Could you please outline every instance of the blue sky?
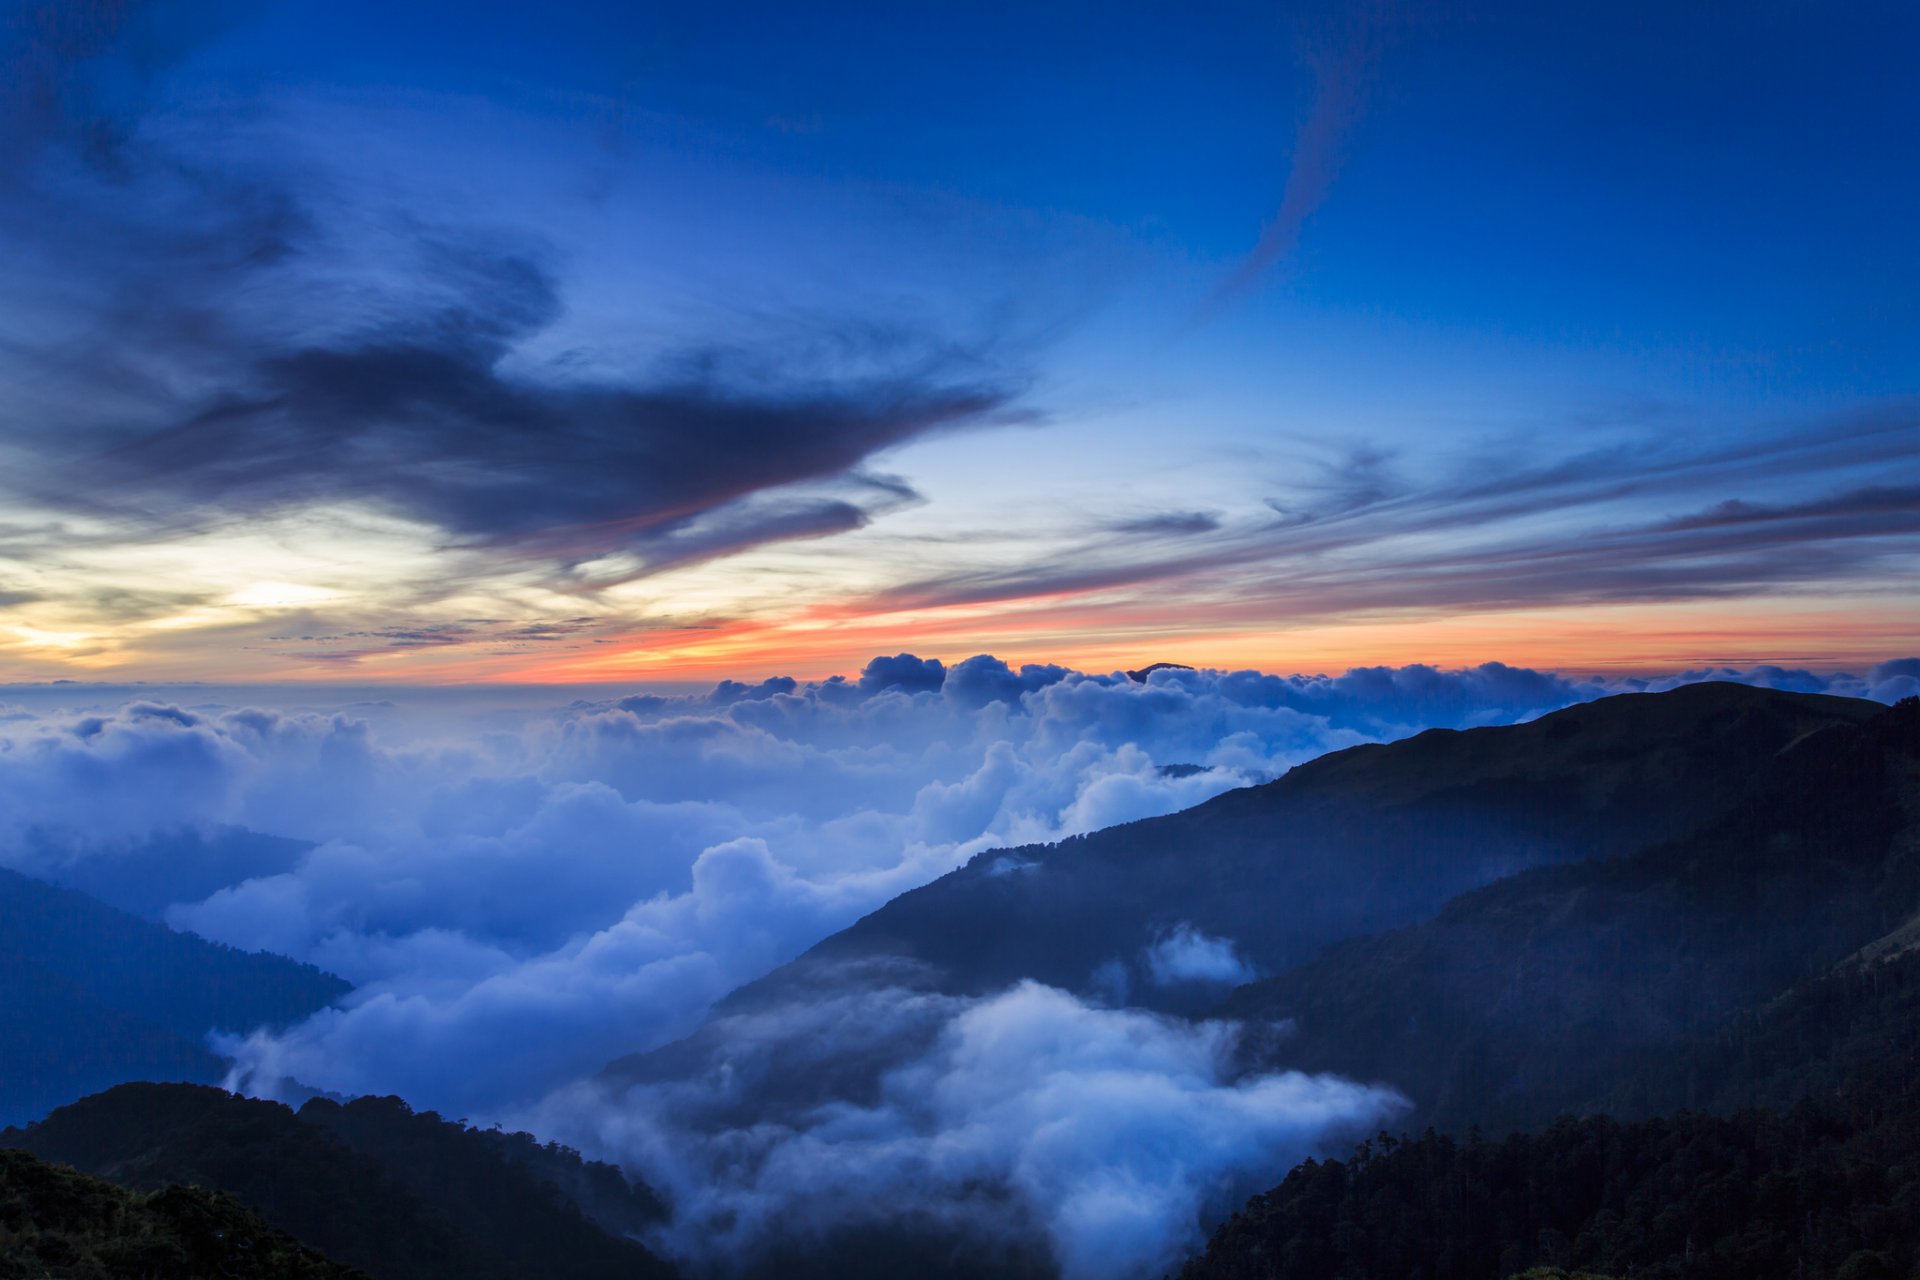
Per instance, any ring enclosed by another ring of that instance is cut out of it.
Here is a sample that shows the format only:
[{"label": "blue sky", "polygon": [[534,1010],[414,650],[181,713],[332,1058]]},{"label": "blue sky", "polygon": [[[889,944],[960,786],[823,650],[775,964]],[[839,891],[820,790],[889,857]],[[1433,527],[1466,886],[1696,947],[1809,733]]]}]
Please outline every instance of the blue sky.
[{"label": "blue sky", "polygon": [[1920,117],[1908,74],[1920,20],[1902,6],[1239,6],[734,6],[14,5],[7,46],[12,179],[0,192],[12,294],[0,311],[11,537],[0,548],[5,675],[556,680],[843,669],[892,642],[1095,663],[1140,652],[1265,665],[1502,658],[1564,666],[1782,658],[1828,665],[1887,655],[1917,619],[1907,583],[1920,526],[1919,360]]}]

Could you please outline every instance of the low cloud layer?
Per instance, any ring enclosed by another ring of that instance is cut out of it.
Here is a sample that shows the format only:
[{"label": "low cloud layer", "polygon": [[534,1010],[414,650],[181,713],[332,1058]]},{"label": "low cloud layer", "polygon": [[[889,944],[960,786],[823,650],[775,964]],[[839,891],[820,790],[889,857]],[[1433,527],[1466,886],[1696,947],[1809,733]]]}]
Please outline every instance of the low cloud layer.
[{"label": "low cloud layer", "polygon": [[[80,885],[219,941],[293,955],[341,973],[361,988],[346,1006],[283,1034],[229,1046],[262,1081],[284,1076],[342,1092],[397,1091],[424,1105],[477,1114],[521,1103],[614,1057],[684,1035],[713,1001],[885,902],[995,846],[1041,842],[1187,807],[1335,748],[1443,727],[1508,722],[1616,690],[1715,677],[1892,699],[1920,687],[1920,664],[1905,659],[1853,678],[1767,668],[1605,684],[1509,667],[1360,669],[1333,678],[1165,669],[1144,682],[977,657],[951,666],[903,654],[874,660],[856,680],[725,682],[703,695],[645,695],[536,711],[491,711],[452,731],[407,706],[294,711],[141,701],[92,710],[15,711],[0,729],[0,861],[27,872]],[[1165,975],[1228,971],[1218,942],[1166,938]]]},{"label": "low cloud layer", "polygon": [[1238,954],[1231,940],[1208,935],[1189,924],[1183,923],[1147,948],[1144,957],[1147,973],[1156,986],[1192,984],[1235,986],[1251,981],[1259,975]]},{"label": "low cloud layer", "polygon": [[[729,1086],[636,1084],[655,1117],[589,1081],[608,1061],[668,1045],[698,1028],[715,1001],[893,898],[995,847],[1043,841],[1185,808],[1345,746],[1444,727],[1508,723],[1606,694],[1714,678],[1891,700],[1920,691],[1920,658],[1840,676],[1769,667],[1603,682],[1502,666],[1371,668],[1328,677],[1163,668],[1143,681],[977,657],[951,665],[906,654],[874,659],[857,678],[723,683],[702,694],[650,693],[537,707],[497,695],[397,690],[379,703],[313,707],[314,690],[284,690],[282,709],[154,697],[94,706],[85,686],[18,691],[0,714],[0,865],[76,886],[221,942],[296,956],[346,976],[358,989],[339,1006],[283,1031],[221,1037],[237,1085],[270,1095],[300,1085],[346,1093],[396,1093],[456,1117],[532,1117],[644,1172],[681,1197],[675,1247],[785,1215],[851,1230],[861,1209],[831,1203],[877,1184],[911,1186],[911,1204],[932,1215],[976,1174],[1001,1191],[953,1212],[1010,1214],[1073,1274],[1103,1274],[1116,1250],[1158,1259],[1190,1239],[1196,1214],[1251,1170],[1269,1178],[1324,1130],[1382,1114],[1383,1098],[1334,1081],[1228,1079],[1214,1066],[1229,1029],[1169,1024],[1125,1008],[1129,981],[1220,988],[1248,976],[1232,940],[1175,928],[1094,984],[1113,1008],[1031,986],[968,1003],[868,982],[844,994],[871,1007],[787,1009],[760,1030],[766,1045],[805,1043],[858,1071],[820,1073],[826,1093],[783,1101],[758,1091],[745,1058]],[[785,1171],[817,1159],[824,1180],[802,1186]],[[737,1147],[745,1163],[716,1179],[711,1166]],[[727,1096],[760,1110],[726,1114]]]},{"label": "low cloud layer", "polygon": [[[556,1094],[536,1114],[542,1128],[622,1160],[672,1196],[676,1217],[656,1242],[700,1269],[724,1272],[763,1257],[768,1248],[799,1250],[870,1228],[909,1223],[942,1239],[961,1237],[1016,1257],[1038,1248],[1068,1280],[1159,1275],[1202,1239],[1202,1223],[1329,1141],[1386,1121],[1405,1105],[1389,1090],[1291,1072],[1233,1080],[1229,1065],[1238,1028],[1090,1006],[1056,989],[1026,982],[991,998],[968,1000],[858,984],[812,1003],[728,1019],[720,1030],[725,1050],[668,1083],[593,1081]],[[840,1081],[842,1097],[793,1099],[787,1079],[825,1075]]]}]

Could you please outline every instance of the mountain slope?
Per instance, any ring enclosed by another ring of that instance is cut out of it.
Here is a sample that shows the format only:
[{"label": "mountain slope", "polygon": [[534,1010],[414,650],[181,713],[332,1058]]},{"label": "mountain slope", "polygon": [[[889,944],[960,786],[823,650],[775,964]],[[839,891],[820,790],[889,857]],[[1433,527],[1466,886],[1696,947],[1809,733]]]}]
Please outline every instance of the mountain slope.
[{"label": "mountain slope", "polygon": [[[952,993],[985,993],[1024,975],[1083,990],[1097,964],[1125,961],[1138,1003],[1208,1012],[1221,992],[1157,989],[1146,980],[1165,939],[1211,935],[1280,977],[1239,989],[1224,1010],[1254,1023],[1241,1066],[1329,1071],[1403,1086],[1427,1115],[1461,1127],[1549,1120],[1561,1107],[1617,1106],[1636,1115],[1681,1101],[1792,1088],[1809,1061],[1792,1035],[1829,1036],[1804,1002],[1787,1030],[1755,1030],[1758,1009],[1881,939],[1905,939],[1920,899],[1911,842],[1915,710],[1719,684],[1573,707],[1527,725],[1421,737],[1327,756],[1268,786],[1229,794],[1196,809],[1050,847],[992,852],[937,883],[900,898],[762,982],[741,989],[689,1040],[609,1065],[606,1085],[751,1080],[716,1122],[748,1129],[843,1101],[864,1104],[917,1048],[835,1023],[836,1008],[861,1009],[863,988],[920,985]],[[1649,1148],[1642,1190],[1662,1187],[1668,1153]],[[1560,1253],[1526,1249],[1518,1263],[1558,1262]],[[1341,1233],[1373,1229],[1362,1216],[1335,1219]],[[1419,1266],[1348,1274],[1423,1275]],[[1525,1153],[1552,1166],[1552,1144]],[[1393,921],[1386,933],[1361,932],[1371,920]],[[1750,1139],[1722,1131],[1728,1152]],[[1292,1033],[1259,1034],[1291,1018]]]},{"label": "mountain slope", "polygon": [[[380,1280],[498,1280],[537,1274],[565,1275],[576,1280],[625,1280],[672,1275],[671,1269],[634,1241],[616,1236],[590,1222],[538,1160],[504,1151],[511,1136],[483,1133],[409,1110],[396,1099],[309,1102],[298,1115],[286,1107],[195,1085],[131,1083],[61,1108],[34,1126],[0,1132],[0,1146],[15,1146],[141,1190],[182,1183],[227,1192],[282,1230]],[[577,1180],[593,1178],[596,1169],[557,1148],[542,1149],[549,1169],[570,1164]],[[627,1197],[629,1213],[642,1220],[658,1205],[644,1189]],[[601,1181],[618,1173],[600,1165]]]},{"label": "mountain slope", "polygon": [[[1278,1050],[1295,1063],[1375,1067],[1409,1088],[1431,1118],[1475,1133],[1465,1143],[1430,1129],[1418,1140],[1365,1143],[1352,1160],[1303,1164],[1218,1230],[1182,1280],[1340,1280],[1418,1274],[1433,1280],[1481,1280],[1540,1265],[1692,1280],[1896,1280],[1920,1271],[1920,955],[1913,912],[1920,890],[1920,701],[1908,699],[1867,724],[1823,731],[1783,754],[1759,779],[1750,802],[1694,835],[1616,862],[1533,873],[1463,898],[1430,923],[1337,947],[1296,973],[1238,991],[1229,1008],[1249,1016],[1294,1010],[1299,1031]],[[1597,1115],[1489,1144],[1478,1127],[1536,1120],[1558,1108],[1584,1111],[1704,1108],[1626,1124]]]},{"label": "mountain slope", "polygon": [[1651,1067],[1694,1088],[1723,1116],[1689,1112],[1628,1125],[1598,1116],[1494,1143],[1439,1135],[1364,1144],[1352,1160],[1304,1164],[1225,1223],[1182,1273],[1183,1280],[1339,1280],[1420,1274],[1431,1280],[1484,1280],[1537,1264],[1591,1268],[1619,1275],[1717,1280],[1900,1280],[1920,1269],[1920,1227],[1910,1207],[1920,1196],[1920,951],[1848,963],[1735,1020]]},{"label": "mountain slope", "polygon": [[42,1162],[23,1150],[0,1150],[0,1272],[12,1277],[58,1276],[68,1280],[110,1280],[121,1277],[226,1277],[232,1280],[366,1280],[362,1273],[329,1260],[268,1225],[229,1197],[192,1188],[168,1187],[149,1194],[133,1193],[103,1180]]},{"label": "mountain slope", "polygon": [[1070,989],[1086,989],[1097,966],[1125,966],[1131,1003],[1194,1012],[1223,994],[1218,987],[1156,981],[1142,953],[1182,925],[1230,942],[1257,971],[1278,972],[1309,959],[1329,942],[1422,920],[1454,896],[1526,868],[1616,855],[1686,832],[1740,800],[1756,772],[1788,745],[1826,726],[1861,722],[1884,709],[1873,703],[1710,682],[1655,695],[1626,695],[1566,709],[1527,724],[1465,731],[1433,730],[1402,742],[1354,748],[1314,760],[1267,785],[1231,792],[1193,809],[1061,842],[981,854],[967,866],[891,902],[729,1001],[733,1008],[810,989],[845,964],[907,961],[943,990],[978,994],[1029,977]]},{"label": "mountain slope", "polygon": [[1291,1020],[1293,1032],[1272,1053],[1289,1066],[1389,1081],[1410,1094],[1425,1120],[1445,1127],[1534,1125],[1570,1109],[1632,1115],[1716,1101],[1701,1081],[1680,1076],[1671,1065],[1734,1017],[1774,999],[1905,925],[1920,905],[1920,702],[1908,701],[1863,724],[1836,725],[1807,736],[1762,769],[1743,803],[1694,834],[1618,859],[1536,870],[1466,895],[1422,924],[1333,946],[1306,966],[1236,991],[1220,1012],[1249,1020]]},{"label": "mountain slope", "polygon": [[1348,1161],[1307,1162],[1225,1224],[1180,1274],[1182,1280],[1362,1280],[1420,1275],[1428,1280],[1499,1280],[1534,1265],[1568,1266],[1649,1280],[1903,1280],[1920,1259],[1920,1237],[1908,1208],[1920,1194],[1920,1114],[1908,1098],[1898,1121],[1883,1121],[1846,1104],[1806,1105],[1786,1114],[1756,1110],[1725,1118],[1691,1114],[1627,1125],[1602,1117],[1563,1121],[1538,1134],[1517,1134],[1497,1143],[1429,1134],[1408,1143],[1381,1142]]},{"label": "mountain slope", "polygon": [[20,1123],[58,1105],[113,1084],[136,1079],[213,1081],[221,1078],[222,1064],[204,1045],[210,1029],[243,1030],[295,1021],[342,997],[351,985],[308,965],[273,955],[238,951],[134,917],[74,892],[0,869],[0,1005],[8,1014],[0,1023],[0,1123]]}]

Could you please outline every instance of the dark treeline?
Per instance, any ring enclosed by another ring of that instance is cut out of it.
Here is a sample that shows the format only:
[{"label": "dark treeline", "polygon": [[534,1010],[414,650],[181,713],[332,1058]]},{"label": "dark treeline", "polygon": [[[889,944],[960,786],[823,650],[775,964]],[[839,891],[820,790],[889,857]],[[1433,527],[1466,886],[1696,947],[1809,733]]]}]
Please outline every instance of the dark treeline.
[{"label": "dark treeline", "polygon": [[573,1280],[633,1280],[669,1276],[673,1271],[643,1247],[595,1224],[572,1197],[574,1187],[589,1188],[593,1210],[622,1224],[641,1225],[659,1215],[659,1204],[646,1189],[628,1188],[618,1171],[526,1137],[473,1130],[406,1107],[398,1098],[310,1102],[297,1114],[287,1107],[190,1084],[127,1084],[62,1108],[34,1126],[0,1132],[0,1147],[18,1147],[142,1191],[178,1184],[226,1191],[275,1226],[333,1258],[360,1268],[377,1280],[511,1280],[530,1275],[564,1275]]},{"label": "dark treeline", "polygon": [[10,1277],[58,1277],[62,1280],[193,1280],[218,1276],[231,1280],[367,1280],[363,1273],[329,1260],[272,1227],[229,1195],[173,1185],[150,1193],[133,1192],[106,1181],[44,1162],[22,1150],[0,1150],[0,1273]]},{"label": "dark treeline", "polygon": [[1561,1121],[1541,1133],[1514,1135],[1497,1142],[1428,1134],[1412,1142],[1383,1137],[1346,1161],[1308,1162],[1236,1215],[1181,1274],[1187,1280],[1497,1280],[1533,1265],[1569,1265],[1610,1275],[1722,1280],[1907,1280],[1920,1256],[1920,1110],[1910,1105],[1878,1121],[1868,1106],[1807,1101],[1786,1114],[1757,1110],[1726,1118],[1692,1114],[1625,1125],[1604,1117]]},{"label": "dark treeline", "polygon": [[1497,1280],[1531,1266],[1573,1267],[1609,1275],[1704,1280],[1903,1280],[1920,1273],[1920,950],[1843,967],[1726,1026],[1689,1050],[1643,1066],[1651,1088],[1684,1090],[1709,1079],[1718,1100],[1760,1097],[1781,1104],[1720,1115],[1692,1112],[1626,1124],[1598,1115],[1495,1141],[1428,1132],[1416,1140],[1381,1136],[1348,1159],[1306,1163],[1233,1217],[1182,1274],[1188,1280]]}]

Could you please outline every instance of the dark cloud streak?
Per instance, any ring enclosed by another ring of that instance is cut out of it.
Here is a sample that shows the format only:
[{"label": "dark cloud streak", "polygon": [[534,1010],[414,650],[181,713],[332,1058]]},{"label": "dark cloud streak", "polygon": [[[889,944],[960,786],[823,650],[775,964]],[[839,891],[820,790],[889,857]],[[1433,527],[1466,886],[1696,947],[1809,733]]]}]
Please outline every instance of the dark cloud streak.
[{"label": "dark cloud streak", "polygon": [[[219,15],[219,7],[172,8],[104,3],[26,8],[0,48],[15,124],[0,142],[19,163],[0,189],[0,229],[12,234],[0,261],[31,268],[69,327],[37,347],[16,343],[6,358],[26,373],[0,404],[0,428],[26,457],[6,486],[51,518],[21,537],[26,558],[45,558],[72,544],[58,518],[79,515],[111,541],[171,537],[312,507],[362,506],[429,525],[469,570],[559,568],[565,585],[583,591],[778,540],[843,533],[919,497],[903,481],[862,470],[876,453],[940,432],[1031,418],[1017,361],[986,345],[856,317],[748,326],[733,346],[613,353],[602,363],[628,372],[590,376],[524,355],[566,312],[561,267],[534,235],[433,221],[414,209],[357,209],[318,174],[236,141],[234,114],[154,132],[143,127],[151,82]],[[567,581],[567,569],[612,555],[622,563]]]},{"label": "dark cloud streak", "polygon": [[1215,514],[1207,512],[1166,512],[1115,521],[1107,527],[1118,533],[1154,536],[1179,536],[1212,533],[1220,528],[1220,520]]},{"label": "dark cloud streak", "polygon": [[1339,169],[1346,138],[1364,109],[1368,76],[1376,59],[1384,25],[1380,4],[1359,4],[1343,16],[1344,29],[1314,48],[1309,57],[1314,85],[1307,114],[1295,134],[1289,170],[1279,206],[1250,251],[1218,285],[1196,311],[1191,322],[1200,325],[1258,285],[1295,247],[1307,218],[1324,202]]},{"label": "dark cloud streak", "polygon": [[360,502],[433,525],[455,544],[570,564],[623,549],[678,562],[779,538],[821,535],[861,526],[869,506],[896,504],[904,492],[898,481],[849,482],[866,504],[837,495],[759,512],[738,505],[771,489],[846,479],[871,455],[914,438],[1010,416],[1016,390],[1008,385],[913,375],[844,385],[762,389],[731,384],[716,357],[704,382],[640,385],[564,382],[502,371],[515,343],[535,335],[559,313],[558,285],[531,257],[464,254],[441,246],[435,256],[456,259],[464,302],[434,314],[384,323],[343,342],[259,353],[242,362],[231,385],[156,427],[108,423],[79,434],[93,447],[65,456],[58,482],[35,494],[48,505],[73,509],[134,503],[158,525],[195,524],[209,508],[231,517],[312,505]]},{"label": "dark cloud streak", "polygon": [[[1920,470],[1920,405],[1901,402],[1863,416],[1821,422],[1750,441],[1740,449],[1609,449],[1541,465],[1472,459],[1470,485],[1442,477],[1419,484],[1384,476],[1384,459],[1362,449],[1332,466],[1324,478],[1304,485],[1308,503],[1272,502],[1278,521],[1233,525],[1174,554],[1143,557],[1114,551],[1105,539],[1078,545],[1044,562],[922,578],[868,600],[877,609],[930,608],[1177,582],[1230,583],[1236,600],[1293,619],[1362,610],[1445,607],[1478,608],[1721,598],[1763,589],[1813,587],[1865,575],[1890,557],[1920,553],[1920,484],[1846,484],[1854,473],[1869,466],[1894,478]],[[1725,500],[1683,516],[1651,516],[1646,504],[1669,499],[1699,504],[1704,492],[1790,480],[1805,484],[1825,478],[1834,489],[1827,496],[1781,505]]]}]

